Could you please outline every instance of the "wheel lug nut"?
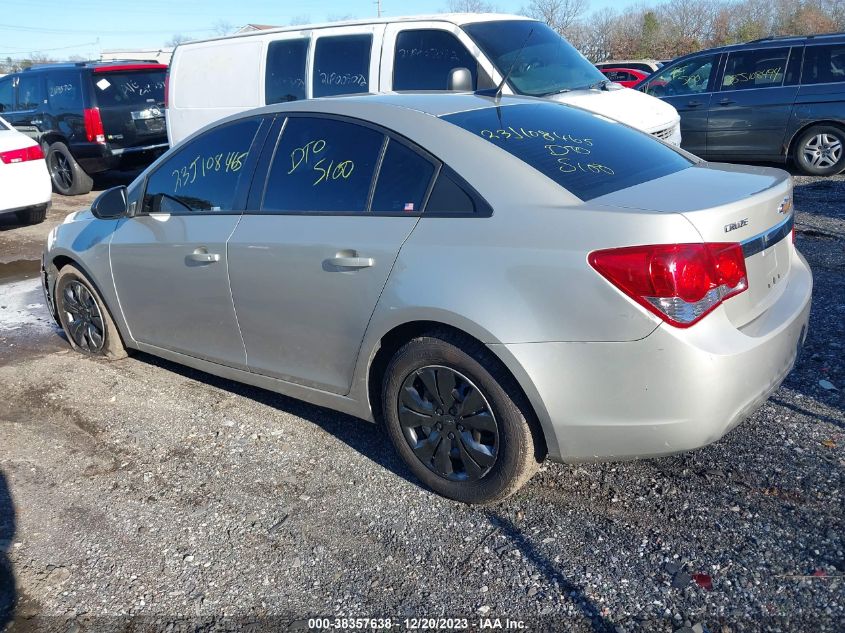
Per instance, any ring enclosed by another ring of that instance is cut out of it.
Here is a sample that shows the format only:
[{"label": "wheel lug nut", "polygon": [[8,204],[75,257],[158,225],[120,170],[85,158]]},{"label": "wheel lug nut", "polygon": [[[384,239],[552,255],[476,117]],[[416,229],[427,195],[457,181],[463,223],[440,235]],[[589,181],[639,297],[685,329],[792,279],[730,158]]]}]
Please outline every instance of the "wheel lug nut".
[{"label": "wheel lug nut", "polygon": [[454,439],[454,434],[450,432],[448,435],[449,439]]},{"label": "wheel lug nut", "polygon": [[462,425],[457,425],[457,430],[458,432],[462,432],[464,429]]}]

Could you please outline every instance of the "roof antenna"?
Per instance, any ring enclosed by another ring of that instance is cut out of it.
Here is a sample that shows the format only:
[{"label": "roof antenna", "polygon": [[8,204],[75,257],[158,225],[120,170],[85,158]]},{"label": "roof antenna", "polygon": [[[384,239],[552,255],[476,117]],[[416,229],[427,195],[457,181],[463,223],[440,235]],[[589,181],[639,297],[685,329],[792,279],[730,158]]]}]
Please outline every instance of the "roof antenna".
[{"label": "roof antenna", "polygon": [[489,89],[476,91],[476,94],[486,96],[493,96],[497,102],[501,99],[503,88],[519,60],[533,32],[533,27],[532,27],[526,37],[506,74],[505,74],[495,90]]}]

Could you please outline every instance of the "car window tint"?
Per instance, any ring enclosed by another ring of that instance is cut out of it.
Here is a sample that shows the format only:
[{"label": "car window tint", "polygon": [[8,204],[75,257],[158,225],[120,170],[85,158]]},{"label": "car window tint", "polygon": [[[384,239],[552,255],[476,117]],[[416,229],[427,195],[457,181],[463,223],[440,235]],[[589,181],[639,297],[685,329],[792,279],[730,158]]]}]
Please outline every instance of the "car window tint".
[{"label": "car window tint", "polygon": [[36,109],[41,103],[43,99],[42,92],[42,75],[21,75],[18,83],[17,100],[17,110],[29,110]]},{"label": "car window tint", "polygon": [[838,45],[806,46],[801,83],[806,84],[845,82],[845,44]]},{"label": "car window tint", "polygon": [[444,169],[438,176],[426,206],[426,214],[461,215],[472,215],[478,211],[473,197]]},{"label": "car window tint", "polygon": [[394,57],[393,90],[447,90],[450,71],[456,68],[467,68],[472,76],[472,85],[475,90],[478,82],[478,63],[455,35],[446,31],[433,29],[400,31],[396,39]]},{"label": "car window tint", "polygon": [[305,39],[283,40],[271,42],[268,47],[265,81],[265,100],[267,104],[305,99],[306,59],[309,40]]},{"label": "car window tint", "polygon": [[317,39],[312,82],[312,91],[314,97],[367,92],[369,88],[369,71],[372,35],[368,34],[342,36],[324,37]]},{"label": "car window tint", "polygon": [[401,142],[390,139],[382,161],[371,207],[372,212],[406,214],[420,212],[435,168],[431,162]]},{"label": "car window tint", "polygon": [[144,211],[151,212],[189,213],[196,212],[224,212],[233,210],[233,203],[253,139],[260,125],[260,118],[250,118],[213,129],[186,144],[160,164],[149,178],[144,199]]},{"label": "car window tint", "polygon": [[503,149],[542,173],[581,199],[586,200],[682,170],[692,165],[691,161],[675,150],[644,133],[597,114],[560,104],[544,102],[535,104],[523,104],[486,108],[446,115],[442,118]]},{"label": "car window tint", "polygon": [[8,78],[4,79],[0,79],[0,112],[9,111],[14,110],[14,99],[12,82],[12,78]]},{"label": "car window tint", "polygon": [[54,72],[48,74],[46,78],[46,87],[48,104],[51,110],[82,110],[82,99],[80,81],[80,74],[77,72]]},{"label": "car window tint", "polygon": [[152,71],[111,72],[91,73],[97,104],[101,107],[105,107],[126,105],[163,104],[164,94],[165,70],[150,70]]},{"label": "car window tint", "polygon": [[384,134],[371,128],[336,119],[304,117],[289,117],[286,123],[277,147],[269,173],[262,209],[268,211],[324,213],[363,213],[366,209],[374,172],[384,140]]},{"label": "car window tint", "polygon": [[722,90],[739,90],[777,86],[783,84],[789,48],[765,48],[763,49],[736,51],[729,54],[726,64],[721,86]]},{"label": "car window tint", "polygon": [[651,76],[644,90],[648,94],[658,97],[703,93],[707,91],[717,55],[703,55],[660,70],[655,74]]}]

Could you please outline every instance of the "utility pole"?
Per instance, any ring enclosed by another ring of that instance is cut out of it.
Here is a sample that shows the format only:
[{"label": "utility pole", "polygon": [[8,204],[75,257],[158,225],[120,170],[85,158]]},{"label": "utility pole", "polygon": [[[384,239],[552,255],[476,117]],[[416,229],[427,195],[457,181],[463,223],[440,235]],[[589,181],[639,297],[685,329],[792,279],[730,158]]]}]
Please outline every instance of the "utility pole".
[{"label": "utility pole", "polygon": [[377,7],[377,17],[381,18],[382,14],[381,0],[375,0],[374,3]]}]

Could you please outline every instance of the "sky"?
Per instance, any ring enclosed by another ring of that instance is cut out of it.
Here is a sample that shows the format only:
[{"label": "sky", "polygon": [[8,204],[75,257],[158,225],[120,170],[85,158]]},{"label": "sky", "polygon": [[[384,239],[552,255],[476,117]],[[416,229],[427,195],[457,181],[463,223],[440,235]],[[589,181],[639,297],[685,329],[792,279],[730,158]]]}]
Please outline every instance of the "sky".
[{"label": "sky", "polygon": [[[74,54],[93,59],[98,58],[101,50],[134,48],[158,48],[178,33],[196,39],[214,36],[214,26],[222,22],[238,27],[248,23],[286,25],[295,17],[303,17],[312,22],[321,22],[330,17],[350,15],[359,18],[376,17],[377,6],[373,0],[312,0],[308,2],[287,2],[283,0],[207,0],[200,2],[185,0],[0,0],[0,59],[25,57],[36,52],[61,60]],[[382,14],[386,17],[437,12],[445,9],[449,0],[382,0]],[[527,0],[494,0],[493,4],[503,12],[518,12]],[[609,0],[590,0],[590,10],[621,3]]]}]

